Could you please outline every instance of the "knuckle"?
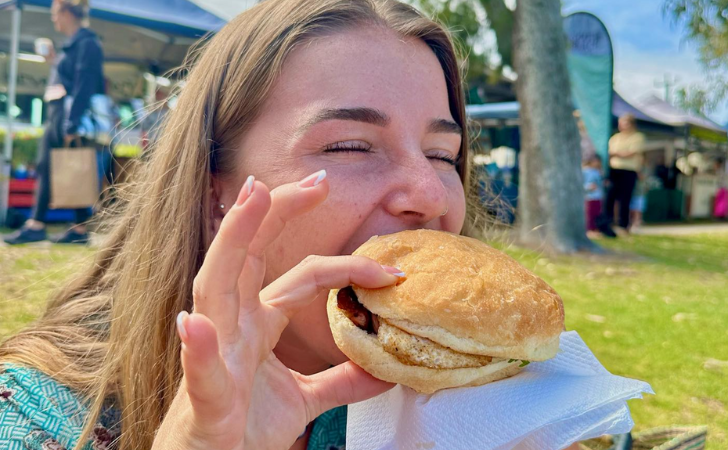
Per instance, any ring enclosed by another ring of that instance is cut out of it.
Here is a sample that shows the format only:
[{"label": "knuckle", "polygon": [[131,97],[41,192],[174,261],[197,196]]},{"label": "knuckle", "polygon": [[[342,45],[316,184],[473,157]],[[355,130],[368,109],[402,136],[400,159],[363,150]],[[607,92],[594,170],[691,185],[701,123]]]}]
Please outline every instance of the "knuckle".
[{"label": "knuckle", "polygon": [[205,298],[203,282],[201,279],[200,274],[194,278],[192,285],[192,290],[193,302],[197,302]]},{"label": "knuckle", "polygon": [[373,271],[381,269],[379,263],[372,259],[368,257],[362,256],[349,256],[350,259],[347,265],[350,274],[353,275],[359,273]]},{"label": "knuckle", "polygon": [[321,264],[325,257],[318,255],[307,255],[299,264],[299,269],[309,269],[309,270],[321,265]]}]

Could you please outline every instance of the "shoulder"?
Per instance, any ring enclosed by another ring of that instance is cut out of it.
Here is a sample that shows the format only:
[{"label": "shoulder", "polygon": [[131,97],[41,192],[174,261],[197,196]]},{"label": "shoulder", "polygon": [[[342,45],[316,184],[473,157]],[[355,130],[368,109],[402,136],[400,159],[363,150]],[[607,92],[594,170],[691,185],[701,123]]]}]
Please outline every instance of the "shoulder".
[{"label": "shoulder", "polygon": [[87,28],[81,30],[82,34],[79,39],[78,44],[81,49],[86,52],[100,52],[102,51],[100,39],[98,37],[93,31]]},{"label": "shoulder", "polygon": [[10,448],[23,448],[32,450],[69,449],[74,447],[80,436],[87,410],[83,402],[69,389],[37,370],[13,364],[0,364],[0,436],[10,442]]}]

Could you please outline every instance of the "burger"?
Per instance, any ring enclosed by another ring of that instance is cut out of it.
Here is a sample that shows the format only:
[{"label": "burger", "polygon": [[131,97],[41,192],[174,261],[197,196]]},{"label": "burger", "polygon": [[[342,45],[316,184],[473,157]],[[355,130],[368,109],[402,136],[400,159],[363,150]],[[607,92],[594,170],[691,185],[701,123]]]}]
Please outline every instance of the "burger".
[{"label": "burger", "polygon": [[366,289],[356,286],[331,291],[327,303],[328,317],[335,343],[349,359],[377,378],[407,386],[421,393],[430,393],[447,388],[481,385],[514,375],[531,361],[541,361],[554,357],[559,350],[559,337],[564,327],[564,312],[561,298],[549,285],[508,256],[478,240],[440,231],[426,230],[411,230],[384,236],[374,236],[353,253],[371,258],[382,264],[400,268],[406,275],[398,284],[380,289]]}]

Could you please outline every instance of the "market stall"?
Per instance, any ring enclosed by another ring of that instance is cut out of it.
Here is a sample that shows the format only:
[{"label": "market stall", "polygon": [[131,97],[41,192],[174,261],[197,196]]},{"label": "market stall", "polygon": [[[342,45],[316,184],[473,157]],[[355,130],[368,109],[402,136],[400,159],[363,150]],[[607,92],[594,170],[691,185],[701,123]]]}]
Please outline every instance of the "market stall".
[{"label": "market stall", "polygon": [[[110,96],[116,100],[126,100],[151,93],[144,75],[151,74],[155,77],[181,65],[191,46],[208,33],[216,31],[225,24],[224,20],[188,0],[90,0],[91,29],[98,34],[103,44],[105,59],[105,71],[108,82]],[[7,111],[4,121],[4,148],[0,186],[0,224],[4,221],[7,210],[8,184],[10,174],[15,130],[29,128],[30,122],[39,125],[41,116],[36,99],[42,95],[49,69],[44,60],[33,53],[34,40],[40,37],[49,38],[60,44],[65,38],[54,31],[50,19],[51,0],[0,0],[0,74],[0,95],[3,95]],[[18,105],[18,94],[24,103],[25,121],[17,124],[15,118],[21,109]]]},{"label": "market stall", "polygon": [[[656,97],[649,95],[632,102],[626,100],[618,93],[614,91],[612,110],[613,125],[615,129],[618,117],[628,113],[633,114],[637,121],[637,129],[646,135],[645,158],[646,208],[643,219],[647,222],[661,222],[694,218],[710,218],[715,200],[726,179],[726,160],[728,156],[728,137],[725,129],[707,118],[685,112]],[[488,155],[492,150],[504,146],[519,150],[520,145],[519,124],[519,102],[506,102],[477,105],[469,105],[466,109],[469,118],[475,125],[477,135],[474,145],[476,154]],[[507,168],[508,180],[518,181],[518,164]],[[492,166],[496,158],[479,158]],[[488,172],[500,176],[502,171],[491,168]],[[508,201],[515,205],[515,198]]]}]

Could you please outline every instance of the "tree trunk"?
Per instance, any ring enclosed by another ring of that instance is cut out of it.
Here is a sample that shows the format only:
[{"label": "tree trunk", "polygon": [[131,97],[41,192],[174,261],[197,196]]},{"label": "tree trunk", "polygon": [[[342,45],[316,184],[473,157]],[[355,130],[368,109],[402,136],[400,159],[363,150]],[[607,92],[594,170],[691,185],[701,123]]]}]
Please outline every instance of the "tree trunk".
[{"label": "tree trunk", "polygon": [[560,0],[520,0],[516,5],[514,35],[514,63],[518,76],[516,91],[521,107],[521,142],[518,210],[520,239],[524,244],[542,246],[564,253],[596,249],[595,245],[585,236],[584,192],[582,182],[580,140],[573,112],[566,58],[566,40],[562,24]]}]

